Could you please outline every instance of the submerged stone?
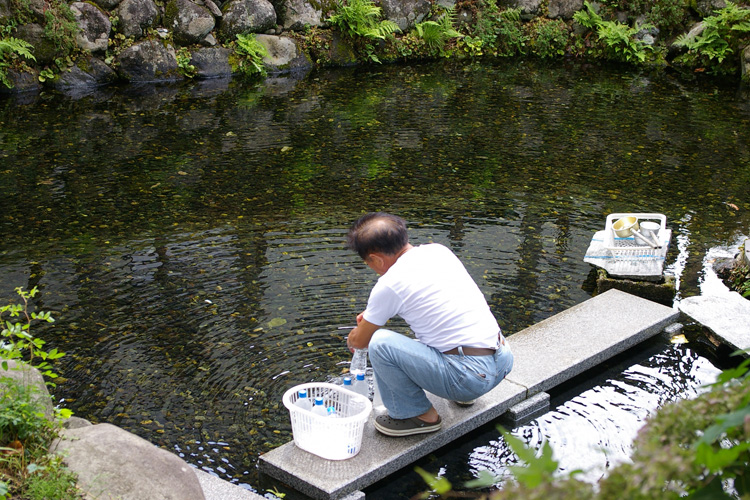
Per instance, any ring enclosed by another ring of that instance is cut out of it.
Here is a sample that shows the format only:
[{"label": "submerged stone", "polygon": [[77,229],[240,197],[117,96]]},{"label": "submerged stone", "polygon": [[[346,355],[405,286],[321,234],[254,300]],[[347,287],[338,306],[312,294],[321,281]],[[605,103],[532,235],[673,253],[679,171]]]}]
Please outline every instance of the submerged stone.
[{"label": "submerged stone", "polygon": [[612,289],[623,291],[664,305],[671,306],[674,300],[675,294],[675,281],[673,276],[666,276],[659,282],[613,278],[603,269],[597,269],[597,293],[602,293]]}]

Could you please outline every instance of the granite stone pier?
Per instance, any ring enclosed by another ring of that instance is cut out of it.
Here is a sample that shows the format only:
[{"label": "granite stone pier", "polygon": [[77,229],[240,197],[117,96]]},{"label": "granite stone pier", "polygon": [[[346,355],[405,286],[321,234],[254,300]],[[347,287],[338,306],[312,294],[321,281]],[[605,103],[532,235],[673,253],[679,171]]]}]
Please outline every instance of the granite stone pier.
[{"label": "granite stone pier", "polygon": [[515,357],[515,365],[509,376],[494,389],[467,409],[434,396],[430,398],[443,420],[443,428],[436,433],[402,438],[392,438],[381,435],[374,428],[371,416],[365,427],[361,451],[355,457],[340,461],[327,460],[300,449],[290,442],[260,456],[260,471],[315,499],[356,499],[364,497],[361,490],[488,422],[494,421],[513,408],[520,415],[525,409],[520,403],[539,395],[532,403],[543,404],[544,392],[657,334],[677,319],[679,311],[618,290],[612,289],[510,336],[508,340]]},{"label": "granite stone pier", "polygon": [[679,307],[680,311],[703,325],[711,331],[719,342],[727,346],[732,350],[750,350],[750,301],[733,290],[719,295],[713,295],[689,297],[681,300]]}]

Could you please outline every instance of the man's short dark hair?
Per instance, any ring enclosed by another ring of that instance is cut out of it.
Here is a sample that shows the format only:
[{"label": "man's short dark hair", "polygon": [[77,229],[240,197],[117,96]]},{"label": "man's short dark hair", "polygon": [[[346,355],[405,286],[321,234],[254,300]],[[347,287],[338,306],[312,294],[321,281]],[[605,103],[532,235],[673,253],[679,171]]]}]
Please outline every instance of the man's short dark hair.
[{"label": "man's short dark hair", "polygon": [[394,255],[404,248],[409,243],[406,223],[403,218],[384,212],[375,212],[362,215],[351,227],[347,236],[347,244],[348,248],[358,253],[361,258],[366,259],[368,255],[374,252],[378,252],[390,255]]}]

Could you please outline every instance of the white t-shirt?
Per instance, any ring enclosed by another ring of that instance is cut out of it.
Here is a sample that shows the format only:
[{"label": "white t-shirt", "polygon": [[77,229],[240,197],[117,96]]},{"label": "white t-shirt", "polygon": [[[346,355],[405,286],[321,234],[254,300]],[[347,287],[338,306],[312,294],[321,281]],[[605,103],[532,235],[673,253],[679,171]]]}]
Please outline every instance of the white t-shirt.
[{"label": "white t-shirt", "polygon": [[404,319],[420,341],[443,352],[459,346],[497,348],[500,328],[491,312],[484,296],[463,265],[450,249],[440,244],[426,244],[415,247],[401,255],[391,268],[380,277],[370,293],[364,319],[373,324],[383,326],[392,317],[397,315]]}]

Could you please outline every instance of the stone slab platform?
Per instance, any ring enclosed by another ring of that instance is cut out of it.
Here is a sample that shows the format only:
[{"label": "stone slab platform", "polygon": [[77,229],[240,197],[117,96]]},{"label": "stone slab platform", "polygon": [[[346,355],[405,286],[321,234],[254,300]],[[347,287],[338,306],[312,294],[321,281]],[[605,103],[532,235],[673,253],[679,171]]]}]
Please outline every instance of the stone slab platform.
[{"label": "stone slab platform", "polygon": [[201,485],[204,494],[205,500],[267,500],[266,498],[227,481],[204,471],[199,469],[195,469],[195,473]]},{"label": "stone slab platform", "polygon": [[260,456],[260,471],[315,499],[342,499],[382,479],[484,424],[495,420],[516,404],[536,394],[554,387],[653,336],[675,321],[679,314],[676,310],[618,290],[612,289],[508,337],[515,359],[514,369],[505,380],[471,407],[463,408],[435,396],[430,398],[443,420],[443,428],[436,433],[402,438],[389,438],[376,432],[371,417],[365,427],[361,451],[355,457],[341,461],[326,460],[298,448],[291,442]]},{"label": "stone slab platform", "polygon": [[740,349],[745,350],[750,349],[750,300],[744,298],[738,293],[733,291],[725,294],[710,296],[699,296],[684,298],[679,305],[679,309],[688,316],[707,327],[724,343],[734,350]]}]

